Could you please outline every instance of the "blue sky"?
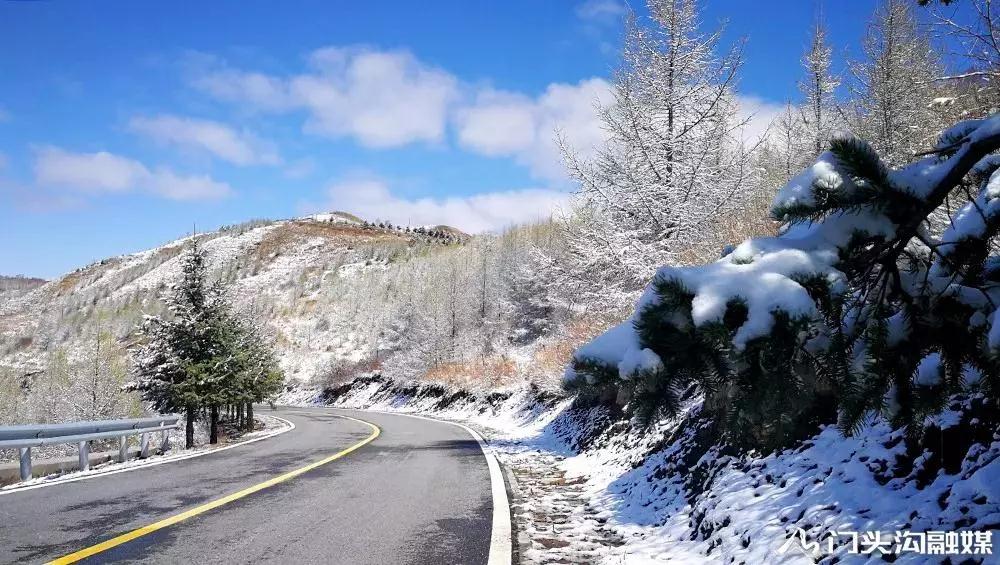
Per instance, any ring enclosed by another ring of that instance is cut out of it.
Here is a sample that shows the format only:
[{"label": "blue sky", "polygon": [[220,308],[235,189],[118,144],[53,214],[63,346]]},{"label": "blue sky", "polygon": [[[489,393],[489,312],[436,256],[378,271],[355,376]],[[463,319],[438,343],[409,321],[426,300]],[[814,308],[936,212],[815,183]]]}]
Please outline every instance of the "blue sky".
[{"label": "blue sky", "polygon": [[[52,277],[101,258],[157,246],[197,227],[208,229],[253,218],[278,218],[337,208],[403,223],[447,222],[473,232],[544,214],[560,204],[571,187],[561,172],[552,132],[558,126],[575,146],[589,147],[601,137],[591,106],[604,95],[621,33],[621,5],[613,0],[469,2],[243,2],[144,2],[0,1],[0,273]],[[702,16],[709,26],[728,17],[727,39],[748,38],[740,95],[763,117],[794,95],[815,6],[804,0],[757,2],[710,0]],[[841,58],[860,39],[874,0],[857,0],[826,8],[827,22]]]}]

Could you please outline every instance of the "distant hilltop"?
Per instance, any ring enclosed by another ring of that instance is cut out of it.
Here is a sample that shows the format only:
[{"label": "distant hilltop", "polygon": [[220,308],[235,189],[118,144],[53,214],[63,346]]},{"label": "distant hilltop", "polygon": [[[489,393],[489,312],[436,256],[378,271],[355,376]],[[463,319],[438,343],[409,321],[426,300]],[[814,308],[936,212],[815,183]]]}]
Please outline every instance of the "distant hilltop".
[{"label": "distant hilltop", "polygon": [[391,222],[377,220],[371,221],[365,220],[351,213],[342,211],[335,211],[331,212],[314,214],[301,219],[321,222],[342,223],[365,227],[389,230],[407,233],[423,234],[448,239],[463,241],[472,236],[454,227],[442,224],[436,225],[407,226],[401,225],[395,225]]}]

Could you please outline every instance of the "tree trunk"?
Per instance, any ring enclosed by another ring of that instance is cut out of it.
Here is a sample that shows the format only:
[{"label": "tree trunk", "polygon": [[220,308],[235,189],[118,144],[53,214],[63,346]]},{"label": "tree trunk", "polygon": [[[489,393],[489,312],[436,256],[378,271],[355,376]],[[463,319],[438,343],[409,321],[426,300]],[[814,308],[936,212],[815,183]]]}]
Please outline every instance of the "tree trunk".
[{"label": "tree trunk", "polygon": [[210,444],[217,444],[218,442],[219,409],[218,405],[212,405],[210,411]]},{"label": "tree trunk", "polygon": [[246,404],[246,431],[253,431],[255,426],[254,422],[253,409],[253,405],[251,401]]},{"label": "tree trunk", "polygon": [[194,407],[186,407],[186,419],[185,442],[185,448],[190,449],[194,447],[194,422],[196,413]]}]

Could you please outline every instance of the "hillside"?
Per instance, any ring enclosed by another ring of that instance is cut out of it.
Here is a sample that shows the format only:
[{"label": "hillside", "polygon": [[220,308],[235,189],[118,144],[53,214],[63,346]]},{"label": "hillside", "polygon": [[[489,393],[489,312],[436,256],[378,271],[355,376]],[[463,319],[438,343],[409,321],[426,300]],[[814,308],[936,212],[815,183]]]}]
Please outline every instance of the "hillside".
[{"label": "hillside", "polygon": [[[392,228],[377,228],[350,214],[340,212],[280,221],[254,221],[195,236],[207,251],[212,275],[227,284],[234,305],[266,318],[275,336],[288,379],[307,380],[323,367],[335,361],[356,362],[392,345],[377,342],[384,311],[370,307],[386,272],[416,259],[455,252],[455,240]],[[162,311],[161,294],[179,276],[179,255],[193,237],[189,236],[148,251],[109,258],[86,266],[51,281],[20,285],[9,295],[0,295],[0,366],[11,367],[23,374],[44,370],[50,354],[64,350],[72,360],[98,331],[110,331],[119,342],[127,343],[144,315]],[[384,294],[378,304],[385,307],[394,297]]]}]

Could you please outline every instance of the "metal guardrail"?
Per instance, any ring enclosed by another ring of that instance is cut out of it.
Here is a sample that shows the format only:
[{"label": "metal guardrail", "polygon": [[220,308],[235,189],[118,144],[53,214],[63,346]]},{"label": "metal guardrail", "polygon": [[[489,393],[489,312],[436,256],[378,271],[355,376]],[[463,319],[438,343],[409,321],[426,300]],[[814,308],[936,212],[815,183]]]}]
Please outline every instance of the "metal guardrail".
[{"label": "metal guardrail", "polygon": [[31,448],[54,444],[77,444],[79,451],[79,470],[88,470],[90,466],[89,455],[89,442],[95,440],[119,438],[118,461],[125,462],[128,456],[128,436],[140,435],[140,457],[148,457],[150,448],[149,433],[161,432],[161,451],[166,452],[169,448],[169,430],[178,428],[179,416],[150,418],[96,421],[38,425],[24,425],[0,427],[0,449],[19,449],[20,475],[22,481],[32,478]]}]

